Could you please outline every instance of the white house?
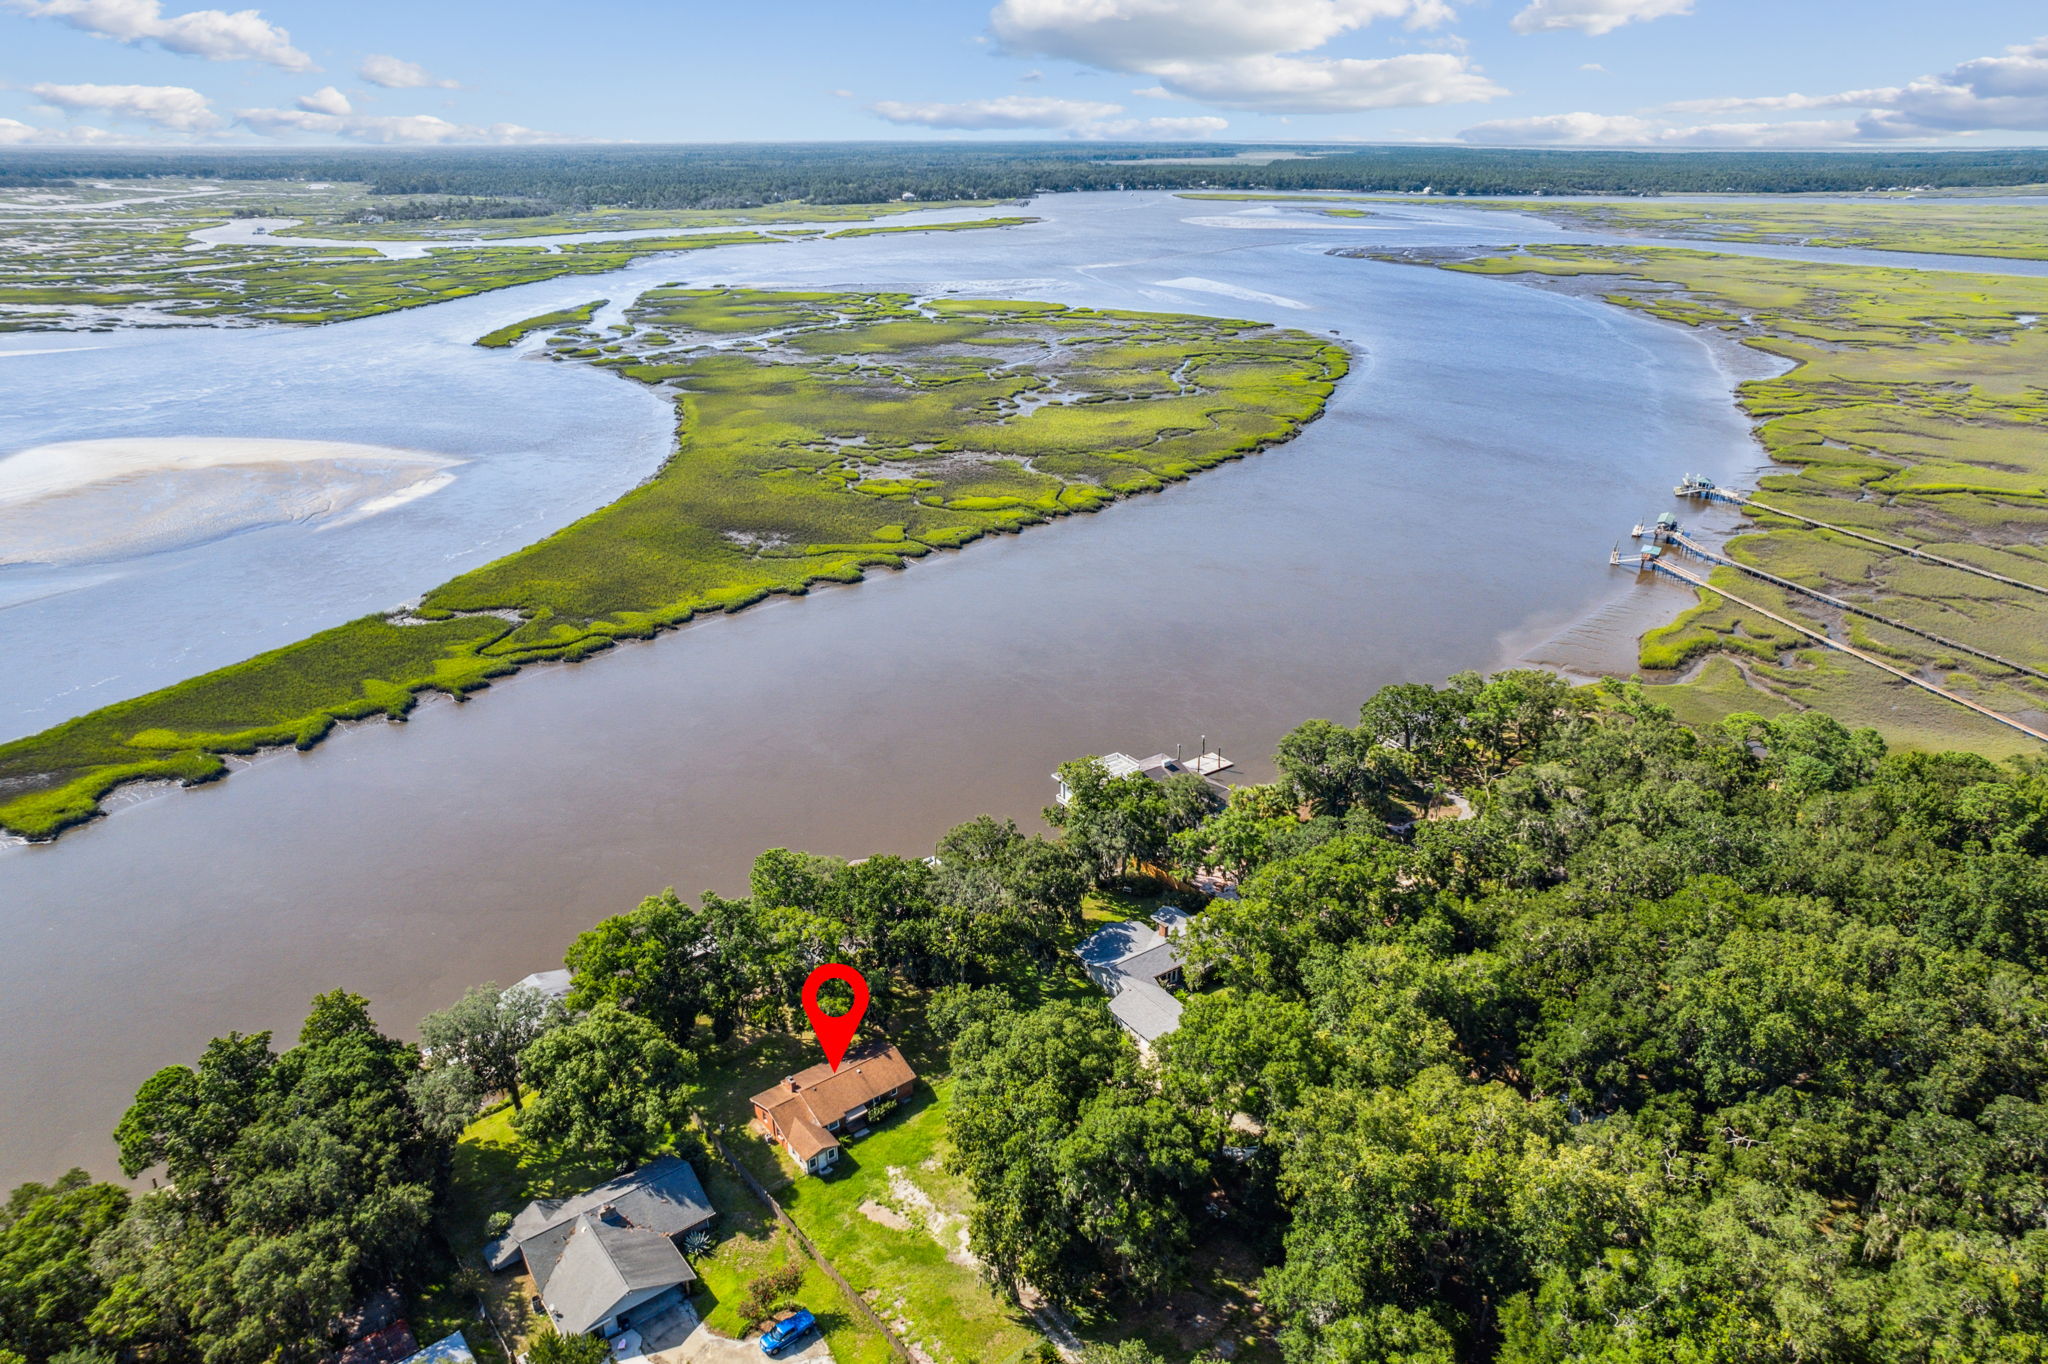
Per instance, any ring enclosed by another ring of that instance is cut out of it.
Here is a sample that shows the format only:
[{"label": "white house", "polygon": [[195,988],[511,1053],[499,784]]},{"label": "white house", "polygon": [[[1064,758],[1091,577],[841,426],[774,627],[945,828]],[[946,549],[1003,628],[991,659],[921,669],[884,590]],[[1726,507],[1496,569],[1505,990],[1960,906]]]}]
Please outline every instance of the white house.
[{"label": "white house", "polygon": [[1179,910],[1163,910],[1159,916],[1167,932],[1136,920],[1110,924],[1086,939],[1075,949],[1088,975],[1110,996],[1109,1011],[1143,1046],[1177,1028],[1183,1005],[1165,986],[1182,983],[1182,955],[1175,939],[1188,920]]}]

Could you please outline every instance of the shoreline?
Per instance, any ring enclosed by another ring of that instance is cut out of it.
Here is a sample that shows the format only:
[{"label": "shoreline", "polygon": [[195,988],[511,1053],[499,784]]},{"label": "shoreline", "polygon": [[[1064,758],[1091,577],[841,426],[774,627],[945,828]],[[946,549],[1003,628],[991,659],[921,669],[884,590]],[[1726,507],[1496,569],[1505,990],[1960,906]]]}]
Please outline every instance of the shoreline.
[{"label": "shoreline", "polygon": [[[1348,371],[1353,347],[1284,328],[1165,313],[1121,313],[1048,304],[974,304],[937,298],[909,311],[872,308],[883,295],[836,295],[827,299],[868,299],[869,313],[819,314],[796,331],[797,338],[872,329],[929,327],[941,341],[959,331],[1010,328],[1034,346],[1051,345],[1051,322],[1097,330],[1133,327],[1171,335],[1174,326],[1208,338],[1211,358],[1256,369],[1262,361],[1239,332],[1283,348],[1263,358],[1277,384],[1313,354],[1318,373],[1298,399],[1267,396],[1262,409],[1228,407],[1223,398],[1237,378],[1211,390],[1175,381],[1174,389],[1148,395],[1106,391],[1110,397],[1153,396],[1154,445],[1151,466],[1134,456],[1113,484],[1030,472],[1040,491],[1031,502],[981,493],[995,471],[970,460],[965,470],[923,473],[921,486],[961,488],[938,502],[917,493],[905,508],[912,524],[931,523],[913,536],[897,525],[892,542],[875,530],[867,544],[812,545],[804,558],[824,560],[793,574],[770,566],[776,561],[758,550],[725,570],[729,582],[698,587],[694,596],[663,603],[614,600],[564,637],[550,605],[492,595],[513,588],[517,578],[492,587],[524,560],[559,562],[603,521],[630,526],[640,500],[668,497],[667,485],[706,477],[708,472],[684,457],[691,442],[706,437],[701,409],[711,395],[680,399],[683,408],[698,414],[696,430],[685,417],[670,455],[648,480],[595,512],[495,562],[428,591],[425,611],[371,616],[141,697],[88,713],[0,747],[0,764],[13,757],[16,774],[0,778],[0,797],[13,807],[0,831],[29,842],[47,842],[101,816],[104,797],[134,783],[168,778],[183,787],[210,783],[229,775],[226,758],[288,745],[303,750],[318,744],[336,724],[382,715],[399,721],[430,691],[462,697],[539,661],[581,662],[627,638],[650,638],[709,613],[733,613],[773,595],[803,595],[819,582],[856,582],[874,567],[903,567],[912,558],[1082,511],[1095,511],[1137,492],[1154,491],[1215,466],[1283,444],[1322,414],[1336,382]],[[232,712],[238,695],[262,696],[266,677],[310,669],[325,676],[361,678],[360,690],[349,700],[338,696],[250,729],[202,730],[148,723],[153,713],[185,713],[185,702],[226,687],[218,704]],[[1213,411],[1269,422],[1264,429],[1227,433],[1211,417],[1210,446],[1167,434],[1166,426],[1191,393]],[[732,329],[722,310],[784,308],[800,296],[768,291],[713,290],[693,302],[709,310],[711,332]],[[1066,430],[1083,410],[1087,421],[1122,420],[1127,402],[1098,402],[1092,409],[1062,403],[1050,418]],[[67,766],[28,767],[23,759],[73,740],[89,746]],[[699,343],[697,364],[733,362],[733,353]],[[1044,407],[989,428],[1019,435]],[[867,508],[882,515],[895,487],[885,478]],[[613,365],[626,377],[665,383],[670,375],[652,378],[621,359]],[[599,577],[592,590],[632,590],[624,579],[607,589]],[[720,489],[727,498],[754,485],[744,482]],[[78,773],[67,781],[47,782],[51,771]],[[674,329],[673,318],[655,317],[654,326]],[[365,672],[373,655],[392,661]],[[1004,444],[992,435],[984,443],[997,450]],[[1048,478],[1058,495],[1042,495]],[[859,515],[859,504],[836,504]],[[692,291],[667,291],[681,301]],[[665,292],[651,289],[639,304]]]}]

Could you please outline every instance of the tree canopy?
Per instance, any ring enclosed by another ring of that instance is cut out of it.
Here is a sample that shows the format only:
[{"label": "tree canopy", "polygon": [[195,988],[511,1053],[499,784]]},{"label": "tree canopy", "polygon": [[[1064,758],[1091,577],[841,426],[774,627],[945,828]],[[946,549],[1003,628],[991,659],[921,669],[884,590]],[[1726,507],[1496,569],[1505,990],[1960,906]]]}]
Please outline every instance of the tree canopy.
[{"label": "tree canopy", "polygon": [[537,1094],[514,1124],[531,1141],[570,1148],[591,1157],[635,1166],[665,1146],[686,1112],[693,1093],[694,1057],[679,1048],[653,1022],[602,1002],[571,1023],[545,1033],[527,1047],[520,1060]]},{"label": "tree canopy", "polygon": [[[278,1053],[267,1034],[231,1034],[210,1043],[194,1066],[170,1066],[145,1082],[116,1132],[123,1167],[130,1176],[161,1166],[168,1183],[127,1203],[115,1192],[67,1176],[57,1196],[33,1196],[28,1215],[8,1231],[50,1225],[59,1207],[70,1205],[61,1223],[77,1233],[96,1225],[87,1272],[74,1257],[61,1261],[68,1297],[53,1296],[45,1318],[64,1323],[67,1348],[115,1348],[213,1364],[316,1359],[333,1349],[336,1320],[375,1290],[418,1283],[433,1261],[432,1216],[446,1177],[449,1146],[420,1118],[407,1083],[420,1067],[417,1051],[379,1032],[361,996],[337,990],[317,997],[296,1046]],[[56,1336],[27,1343],[32,1358],[48,1352]],[[77,1307],[95,1295],[80,1325]]]}]

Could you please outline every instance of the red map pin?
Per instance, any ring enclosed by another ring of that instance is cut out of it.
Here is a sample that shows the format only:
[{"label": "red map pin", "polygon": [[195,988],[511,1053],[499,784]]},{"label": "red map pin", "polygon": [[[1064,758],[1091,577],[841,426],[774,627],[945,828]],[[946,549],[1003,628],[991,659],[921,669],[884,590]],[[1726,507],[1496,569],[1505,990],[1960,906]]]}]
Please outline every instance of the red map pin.
[{"label": "red map pin", "polygon": [[[851,967],[835,963],[818,966],[808,977],[802,990],[802,1005],[833,1071],[836,1072],[859,1026],[869,1002],[869,988],[863,976]],[[829,980],[842,980],[850,984],[854,997],[851,1007],[845,1014],[833,1015],[823,1012],[818,1003],[818,994],[822,985]]]}]

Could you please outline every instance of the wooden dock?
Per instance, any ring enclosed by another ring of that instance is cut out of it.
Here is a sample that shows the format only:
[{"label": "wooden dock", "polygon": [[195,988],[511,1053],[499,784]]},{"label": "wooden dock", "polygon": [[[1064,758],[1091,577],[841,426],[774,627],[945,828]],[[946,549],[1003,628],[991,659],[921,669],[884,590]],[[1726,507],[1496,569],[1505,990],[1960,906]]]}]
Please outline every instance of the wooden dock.
[{"label": "wooden dock", "polygon": [[1827,648],[1852,656],[1894,677],[2047,745],[2048,734],[1958,693],[1914,675],[1866,651],[1836,640],[1826,634],[1710,584],[1705,576],[1658,555],[1624,556],[1616,549],[1609,562],[1621,566],[1634,566],[1643,571],[1662,574],[1717,596],[1795,632]]},{"label": "wooden dock", "polygon": [[1801,523],[1876,545],[1922,560],[2032,592],[2048,596],[2048,586],[2026,582],[1916,547],[1884,539],[1866,532],[1822,521],[1760,502],[1748,494],[1715,486],[1711,482],[1689,475],[1673,488],[1674,495],[1700,500],[1717,501]]},{"label": "wooden dock", "polygon": [[2048,672],[1945,637],[1931,631],[1889,618],[1872,609],[1831,595],[1741,562],[1701,544],[1675,528],[1637,526],[1634,533],[1638,539],[1649,538],[1711,563],[1729,567],[1844,612],[1857,615],[1927,640],[1943,648],[1970,655],[2017,673],[2048,682]]}]

